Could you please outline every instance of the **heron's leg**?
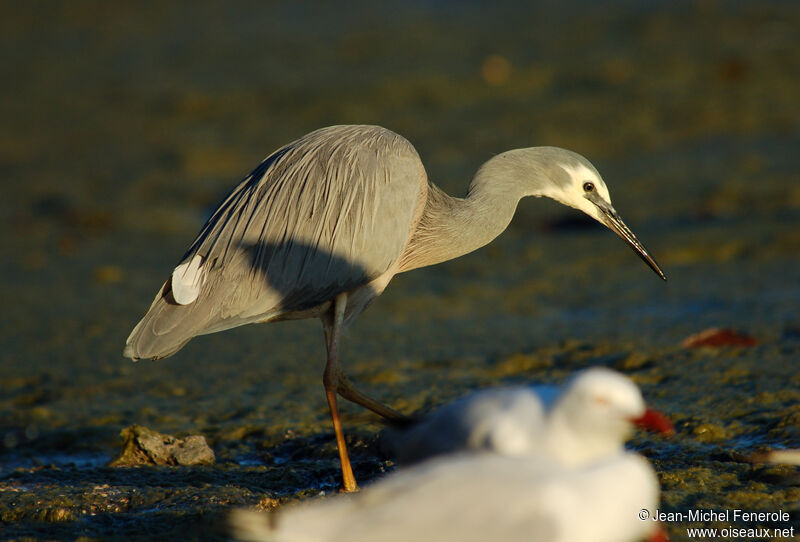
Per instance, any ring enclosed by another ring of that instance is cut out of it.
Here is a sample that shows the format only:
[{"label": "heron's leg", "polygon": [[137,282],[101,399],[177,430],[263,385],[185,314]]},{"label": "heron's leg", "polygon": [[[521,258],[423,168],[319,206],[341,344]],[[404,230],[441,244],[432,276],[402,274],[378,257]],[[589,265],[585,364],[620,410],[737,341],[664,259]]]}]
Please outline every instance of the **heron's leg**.
[{"label": "heron's leg", "polygon": [[356,389],[344,373],[340,373],[338,389],[339,393],[343,398],[360,405],[391,421],[402,423],[408,422],[410,418],[380,402],[364,394]]},{"label": "heron's leg", "polygon": [[338,352],[340,335],[347,299],[347,294],[340,294],[335,300],[332,308],[333,314],[333,322],[325,325],[326,337],[326,343],[328,356],[323,378],[323,382],[334,428],[342,470],[344,491],[349,492],[357,491],[358,489],[348,455],[343,431],[337,405],[337,393],[342,375],[338,362]]}]

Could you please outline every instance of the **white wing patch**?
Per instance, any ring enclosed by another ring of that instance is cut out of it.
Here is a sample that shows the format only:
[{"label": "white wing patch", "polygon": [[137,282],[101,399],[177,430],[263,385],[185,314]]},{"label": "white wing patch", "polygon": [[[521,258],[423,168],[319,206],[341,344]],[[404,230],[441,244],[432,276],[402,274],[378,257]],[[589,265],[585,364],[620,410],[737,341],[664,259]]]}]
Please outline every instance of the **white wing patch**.
[{"label": "white wing patch", "polygon": [[175,301],[181,305],[186,305],[195,301],[198,296],[204,280],[203,257],[199,255],[195,255],[192,259],[177,266],[172,273],[172,291]]}]

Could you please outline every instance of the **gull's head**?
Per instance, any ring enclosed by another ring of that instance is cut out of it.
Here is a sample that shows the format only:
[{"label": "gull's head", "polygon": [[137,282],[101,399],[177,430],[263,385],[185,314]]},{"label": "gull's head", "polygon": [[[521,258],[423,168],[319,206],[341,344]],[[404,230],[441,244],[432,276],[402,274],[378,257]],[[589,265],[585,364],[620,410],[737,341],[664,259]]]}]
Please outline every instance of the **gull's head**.
[{"label": "gull's head", "polygon": [[639,389],[629,378],[617,372],[604,368],[591,368],[579,373],[569,381],[553,409],[561,425],[574,436],[575,441],[585,441],[587,448],[595,447],[600,455],[618,450],[631,435],[635,426],[670,435],[673,430],[667,418],[658,412],[647,407]]}]

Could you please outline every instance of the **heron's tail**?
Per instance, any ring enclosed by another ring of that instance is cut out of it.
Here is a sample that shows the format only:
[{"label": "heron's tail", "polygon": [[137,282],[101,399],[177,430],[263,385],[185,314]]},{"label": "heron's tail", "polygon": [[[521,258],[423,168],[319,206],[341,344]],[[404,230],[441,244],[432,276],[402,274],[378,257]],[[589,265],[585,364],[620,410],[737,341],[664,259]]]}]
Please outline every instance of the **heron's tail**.
[{"label": "heron's tail", "polygon": [[168,279],[157,294],[149,310],[136,326],[127,339],[123,354],[134,360],[145,358],[158,359],[167,357],[175,353],[185,345],[192,337],[203,333],[208,322],[208,315],[199,318],[196,309],[197,302],[184,305],[176,303],[171,290],[171,279]]}]

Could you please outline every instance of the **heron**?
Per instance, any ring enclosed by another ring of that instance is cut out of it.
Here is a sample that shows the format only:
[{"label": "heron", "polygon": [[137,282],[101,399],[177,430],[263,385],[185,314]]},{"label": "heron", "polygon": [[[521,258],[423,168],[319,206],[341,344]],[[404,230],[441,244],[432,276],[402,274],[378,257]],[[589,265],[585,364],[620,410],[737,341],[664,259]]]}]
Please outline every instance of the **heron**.
[{"label": "heron", "polygon": [[380,126],[342,125],[320,128],[274,151],[237,185],[215,210],[157,293],[150,307],[128,337],[123,355],[135,359],[160,359],[174,354],[194,337],[248,324],[318,317],[322,323],[328,353],[322,379],[342,467],[343,491],[357,491],[338,410],[337,395],[396,422],[407,417],[357,389],[342,370],[339,358],[341,332],[381,294],[396,274],[454,259],[486,245],[507,228],[523,196],[548,197],[586,213],[615,232],[665,281],[664,272],[613,208],[607,186],[593,165],[579,154],[557,147],[535,147],[511,150],[494,156],[478,169],[464,198],[451,197],[429,180],[418,153],[408,139]]}]

